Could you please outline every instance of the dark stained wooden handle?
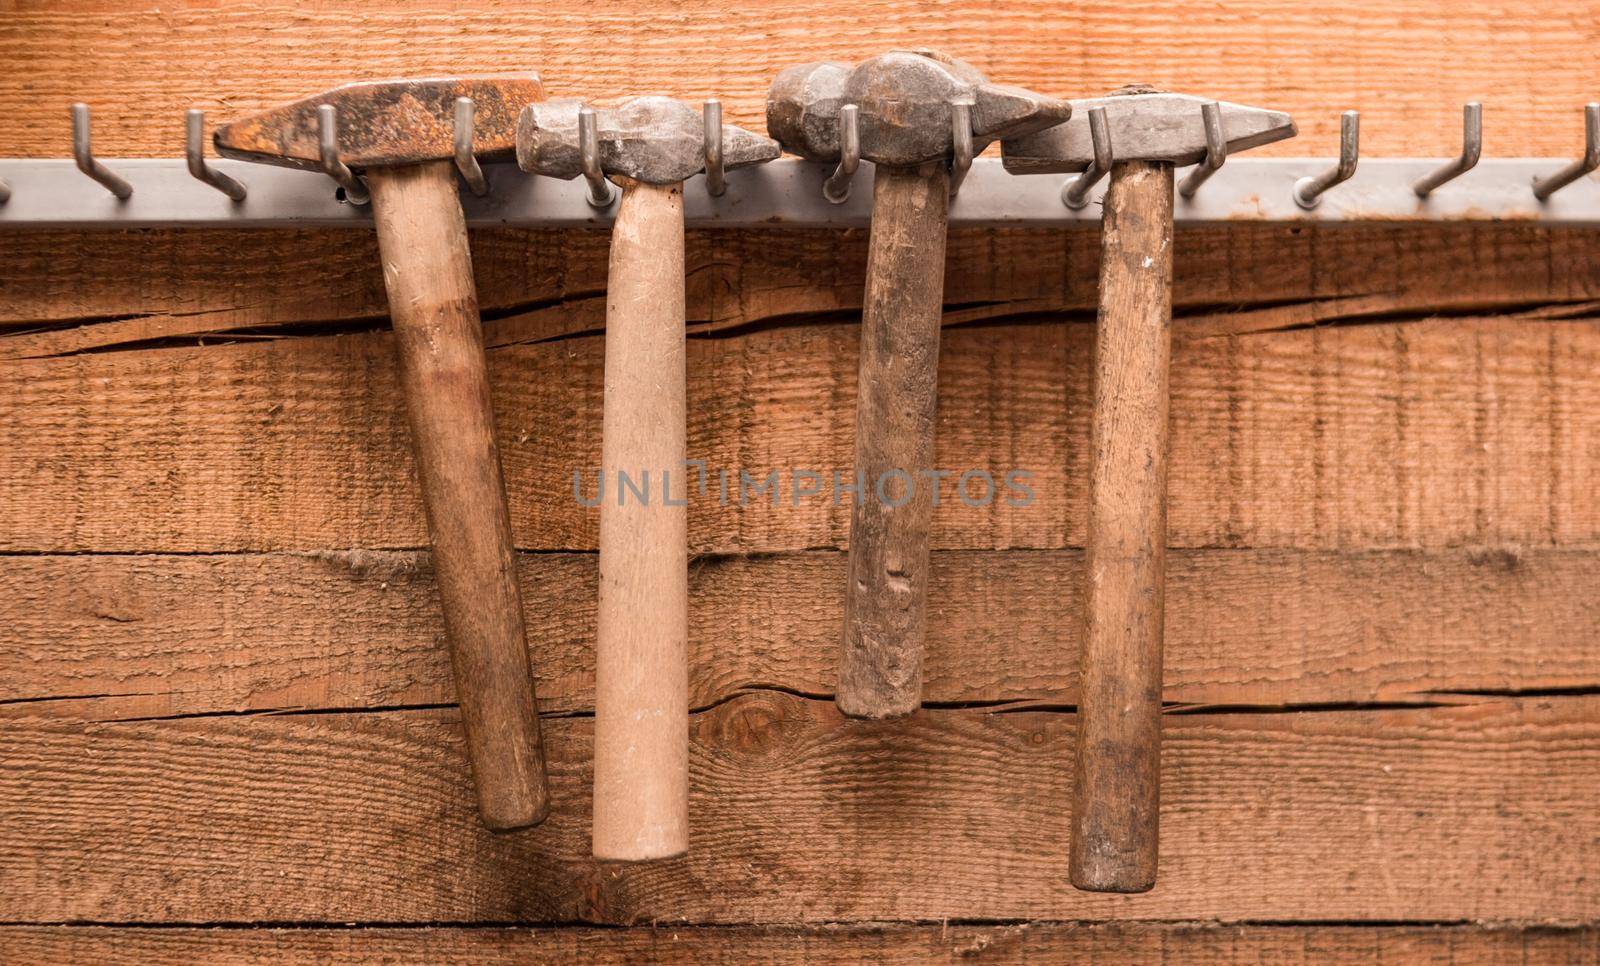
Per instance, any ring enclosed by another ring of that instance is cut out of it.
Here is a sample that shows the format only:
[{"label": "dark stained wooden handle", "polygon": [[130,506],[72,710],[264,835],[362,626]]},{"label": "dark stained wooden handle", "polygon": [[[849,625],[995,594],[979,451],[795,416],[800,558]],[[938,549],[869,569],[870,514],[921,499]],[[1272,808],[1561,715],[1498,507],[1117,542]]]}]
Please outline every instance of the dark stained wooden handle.
[{"label": "dark stained wooden handle", "polygon": [[[682,187],[626,182],[612,232],[606,307],[602,456],[605,489],[600,509],[599,544],[600,582],[596,647],[593,854],[598,859],[637,861],[681,856],[688,848],[688,812],[687,531],[685,277]],[[624,472],[643,496],[619,481]]]},{"label": "dark stained wooden handle", "polygon": [[1153,887],[1157,870],[1166,517],[1173,212],[1173,166],[1162,162],[1131,161],[1114,164],[1104,208],[1099,314],[1095,353],[1085,580],[1086,589],[1070,865],[1070,881],[1079,889],[1106,892],[1143,892]]},{"label": "dark stained wooden handle", "polygon": [[433,548],[433,560],[481,816],[488,828],[507,830],[538,824],[549,811],[546,772],[517,578],[515,554],[494,427],[483,343],[467,238],[453,166],[447,161],[367,172],[399,362],[399,370]]},{"label": "dark stained wooden handle", "polygon": [[841,651],[836,704],[845,715],[883,719],[908,714],[920,707],[929,559],[928,536],[932,510],[932,484],[922,471],[934,469],[934,427],[949,191],[948,174],[943,165],[921,170],[876,169],[861,337],[855,439],[855,470],[864,485],[852,513]]}]

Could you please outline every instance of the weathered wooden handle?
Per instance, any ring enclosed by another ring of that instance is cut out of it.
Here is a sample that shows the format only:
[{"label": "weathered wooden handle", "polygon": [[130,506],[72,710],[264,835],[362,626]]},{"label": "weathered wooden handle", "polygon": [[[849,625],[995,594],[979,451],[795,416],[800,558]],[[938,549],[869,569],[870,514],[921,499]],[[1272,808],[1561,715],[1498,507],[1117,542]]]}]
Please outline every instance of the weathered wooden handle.
[{"label": "weathered wooden handle", "polygon": [[482,821],[493,830],[509,830],[539,823],[549,811],[546,772],[516,571],[516,560],[495,433],[485,356],[467,238],[453,166],[449,161],[368,171],[368,176],[404,396],[433,549],[433,560]]},{"label": "weathered wooden handle", "polygon": [[1168,163],[1132,161],[1114,165],[1104,207],[1099,313],[1095,355],[1085,578],[1086,591],[1070,865],[1070,881],[1080,890],[1142,893],[1153,887],[1157,871],[1168,432],[1168,384],[1172,274],[1173,172]]},{"label": "weathered wooden handle", "polygon": [[851,522],[844,614],[836,704],[845,715],[880,719],[908,714],[920,707],[929,557],[928,538],[932,509],[932,483],[924,471],[933,469],[937,373],[949,197],[949,175],[942,165],[915,171],[879,166],[876,170],[861,336],[855,438],[855,469],[860,489]]},{"label": "weathered wooden handle", "polygon": [[684,237],[681,187],[625,182],[611,240],[606,315],[602,456],[603,488],[600,516],[593,829],[592,846],[596,859],[645,860],[682,855],[688,848],[687,546],[685,312]]}]

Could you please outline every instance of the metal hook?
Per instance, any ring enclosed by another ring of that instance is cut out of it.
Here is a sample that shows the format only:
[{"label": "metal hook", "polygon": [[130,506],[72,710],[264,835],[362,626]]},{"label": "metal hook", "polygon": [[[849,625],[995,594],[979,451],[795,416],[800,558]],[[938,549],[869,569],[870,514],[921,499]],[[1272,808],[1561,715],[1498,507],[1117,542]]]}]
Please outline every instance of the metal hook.
[{"label": "metal hook", "polygon": [[345,193],[345,200],[354,205],[364,205],[369,202],[370,196],[363,182],[338,158],[337,135],[337,111],[335,105],[323,104],[318,106],[319,157],[322,171],[339,184]]},{"label": "metal hook", "polygon": [[204,156],[204,112],[200,109],[189,109],[186,118],[186,157],[188,169],[192,176],[226,195],[236,203],[244,201],[247,195],[246,186],[230,176],[209,167]]},{"label": "metal hook", "polygon": [[471,97],[461,96],[454,100],[454,116],[453,139],[454,162],[461,176],[475,196],[482,196],[488,193],[489,187],[485,176],[473,152],[475,106]]},{"label": "metal hook", "polygon": [[1227,145],[1219,102],[1213,101],[1202,105],[1201,112],[1207,147],[1205,156],[1179,184],[1177,193],[1186,200],[1192,199],[1199,188],[1222,167],[1227,158]]},{"label": "metal hook", "polygon": [[83,103],[76,103],[71,106],[73,150],[75,162],[80,170],[106,188],[120,200],[125,201],[133,194],[133,186],[93,157],[90,136],[90,107]]},{"label": "metal hook", "polygon": [[1600,167],[1600,102],[1591,102],[1585,106],[1585,150],[1583,156],[1552,175],[1534,181],[1533,190],[1535,197],[1542,202],[1546,200],[1557,191]]},{"label": "metal hook", "polygon": [[860,159],[858,120],[858,105],[846,104],[841,106],[839,120],[840,158],[836,169],[823,184],[823,195],[831,203],[842,204],[849,198],[850,182],[858,168]]},{"label": "metal hook", "polygon": [[1061,200],[1069,209],[1080,210],[1088,205],[1088,191],[1109,172],[1113,162],[1113,153],[1106,112],[1103,107],[1090,108],[1088,121],[1090,129],[1094,158],[1089,168],[1076,178],[1066,184],[1061,191]]},{"label": "metal hook", "polygon": [[605,177],[601,167],[597,128],[597,117],[591,108],[585,106],[580,108],[578,121],[580,153],[583,176],[588,183],[589,189],[587,200],[591,207],[602,209],[609,208],[616,198],[616,189]]},{"label": "metal hook", "polygon": [[1463,111],[1463,147],[1459,156],[1442,167],[1415,182],[1413,188],[1419,198],[1426,199],[1433,191],[1474,167],[1480,159],[1482,146],[1481,114],[1482,104],[1476,101],[1465,104]]},{"label": "metal hook", "polygon": [[971,126],[971,116],[972,102],[951,102],[953,153],[950,171],[949,197],[954,199],[970,169],[974,154]]},{"label": "metal hook", "polygon": [[726,190],[723,149],[722,122],[722,107],[719,100],[713,98],[705,101],[703,108],[705,169],[705,183],[707,191],[712,197],[722,197]]},{"label": "metal hook", "polygon": [[1294,185],[1293,198],[1302,209],[1310,210],[1317,206],[1323,193],[1332,187],[1350,179],[1356,172],[1359,154],[1359,112],[1353,110],[1342,113],[1341,120],[1340,155],[1337,165],[1318,175],[1301,178]]}]

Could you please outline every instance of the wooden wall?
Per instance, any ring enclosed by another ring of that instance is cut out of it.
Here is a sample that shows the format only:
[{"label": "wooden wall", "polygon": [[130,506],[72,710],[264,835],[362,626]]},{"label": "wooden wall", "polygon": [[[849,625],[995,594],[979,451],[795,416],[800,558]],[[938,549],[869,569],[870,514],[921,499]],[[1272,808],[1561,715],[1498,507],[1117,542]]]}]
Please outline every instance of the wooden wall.
[{"label": "wooden wall", "polygon": [[[293,962],[382,954],[404,962],[521,959],[1203,961],[1600,961],[1600,233],[1519,226],[1232,226],[1178,234],[1162,881],[1145,897],[1088,896],[1065,883],[1087,404],[1097,253],[1094,230],[957,232],[950,243],[938,443],[941,467],[1033,470],[1039,499],[1030,508],[942,506],[936,517],[926,711],[894,725],[842,720],[830,701],[848,514],[827,504],[691,507],[692,852],[683,859],[632,868],[588,859],[596,513],[573,503],[570,472],[598,464],[606,237],[591,233],[479,230],[472,239],[557,807],[541,829],[494,837],[474,817],[371,237],[361,231],[41,233],[0,237],[0,961]],[[1567,156],[1578,150],[1599,21],[1593,2],[1119,4],[1088,2],[507,3],[0,3],[0,156],[64,156],[70,101],[91,102],[102,156],[177,155],[184,107],[221,119],[353,78],[537,68],[553,94],[723,96],[731,121],[760,126],[764,81],[787,63],[928,43],[968,58],[995,78],[1071,95],[1141,80],[1293,112],[1303,134],[1273,154],[1331,152],[1339,109],[1362,108],[1368,154],[1453,154],[1461,100],[1484,98],[1489,154]],[[689,450],[715,468],[848,467],[864,233],[697,232],[689,240]]]}]

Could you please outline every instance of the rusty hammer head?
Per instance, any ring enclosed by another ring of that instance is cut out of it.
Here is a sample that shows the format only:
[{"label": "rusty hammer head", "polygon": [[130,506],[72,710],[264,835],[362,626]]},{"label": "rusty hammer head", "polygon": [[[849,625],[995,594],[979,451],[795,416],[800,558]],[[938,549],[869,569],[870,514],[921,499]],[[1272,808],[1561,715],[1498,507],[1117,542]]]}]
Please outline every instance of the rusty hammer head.
[{"label": "rusty hammer head", "polygon": [[[1073,115],[1070,121],[1049,129],[1005,139],[1002,144],[1003,167],[1018,174],[1076,172],[1089,168],[1095,156],[1089,125],[1090,110],[1104,107],[1114,161],[1142,160],[1170,162],[1177,166],[1195,163],[1206,157],[1207,145],[1202,109],[1209,99],[1160,91],[1146,87],[1130,87],[1104,97],[1072,101]],[[1218,101],[1228,155],[1296,135],[1296,126],[1288,114]]]},{"label": "rusty hammer head", "polygon": [[[613,108],[595,111],[600,165],[603,173],[658,185],[677,184],[704,169],[706,159],[704,118],[699,110],[681,101],[661,95],[631,99]],[[579,124],[580,99],[561,98],[530,105],[521,113],[516,132],[516,155],[519,166],[527,172],[568,180],[582,173]],[[781,152],[776,142],[732,125],[722,125],[723,167],[730,169],[773,160]]]},{"label": "rusty hammer head", "polygon": [[840,157],[839,118],[842,105],[857,105],[861,157],[878,164],[907,167],[948,159],[953,155],[952,102],[971,103],[971,128],[975,152],[997,138],[1021,135],[1064,122],[1072,113],[1069,103],[1019,88],[990,83],[971,65],[930,49],[886,52],[854,67],[828,62],[795,66],[780,73],[768,91],[767,129],[787,150],[813,160],[834,161]]},{"label": "rusty hammer head", "polygon": [[474,99],[474,153],[483,157],[509,156],[513,148],[516,120],[524,107],[543,98],[543,87],[536,74],[476,76],[353,83],[219,127],[213,139],[221,156],[315,170],[320,167],[318,108],[325,104],[336,107],[339,160],[353,168],[403,165],[453,158],[454,100],[463,96]]}]

